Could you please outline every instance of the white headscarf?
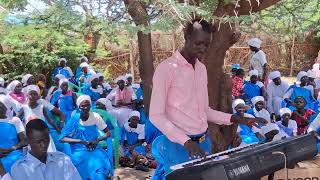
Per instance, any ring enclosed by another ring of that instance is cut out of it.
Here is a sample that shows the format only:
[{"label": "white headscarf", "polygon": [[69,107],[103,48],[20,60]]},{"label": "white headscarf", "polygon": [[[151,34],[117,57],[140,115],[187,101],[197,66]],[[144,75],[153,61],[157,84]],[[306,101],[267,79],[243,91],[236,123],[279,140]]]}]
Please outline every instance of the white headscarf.
[{"label": "white headscarf", "polygon": [[303,77],[308,76],[308,73],[304,71],[300,71],[297,75],[297,81],[300,82],[302,78]]},{"label": "white headscarf", "polygon": [[257,76],[258,76],[258,70],[254,70],[256,69],[249,71],[249,75],[250,77],[254,75]]},{"label": "white headscarf", "polygon": [[253,38],[251,39],[247,42],[249,46],[256,47],[256,48],[260,48],[262,43],[262,41],[258,38]]},{"label": "white headscarf", "polygon": [[103,106],[104,104],[107,110],[113,109],[112,108],[112,104],[110,100],[106,98],[101,98],[99,99],[95,102],[99,102],[103,104]]},{"label": "white headscarf", "polygon": [[263,101],[264,103],[265,99],[264,101],[264,97],[260,96],[255,96],[255,97],[251,99],[251,103],[252,101],[253,105],[257,105],[255,104],[258,103],[259,101]]},{"label": "white headscarf", "polygon": [[61,74],[58,74],[54,77],[57,78],[60,80],[64,78],[65,78],[65,76]]},{"label": "white headscarf", "polygon": [[32,91],[36,91],[39,96],[40,94],[40,88],[36,85],[30,85],[26,87],[26,93],[29,94],[31,90]]},{"label": "white headscarf", "polygon": [[85,101],[87,100],[88,102],[89,100],[91,105],[91,100],[90,96],[86,95],[82,95],[78,97],[76,103],[79,108],[80,106],[80,104]]},{"label": "white headscarf", "polygon": [[89,78],[89,82],[91,83],[94,79],[98,79],[99,77],[99,75],[97,74],[92,74]]},{"label": "white headscarf", "polygon": [[292,111],[288,108],[281,108],[279,112],[281,117],[285,114],[290,114],[291,117]]},{"label": "white headscarf", "polygon": [[117,77],[114,81],[115,83],[119,83],[117,82],[121,80],[125,81],[126,81],[126,80],[125,76],[121,76]]},{"label": "white headscarf", "polygon": [[8,97],[8,96],[0,94],[0,102],[4,104],[7,109],[7,111],[11,111],[10,110],[12,107],[12,103]]},{"label": "white headscarf", "polygon": [[22,81],[21,81],[24,86],[28,85],[27,84],[27,81],[30,80],[28,79],[34,76],[30,74],[27,74],[22,77]]},{"label": "white headscarf", "polygon": [[81,57],[80,58],[80,64],[82,60],[85,60],[85,62],[89,62],[88,61],[87,57],[83,56]]},{"label": "white headscarf", "polygon": [[69,82],[68,79],[64,78],[63,78],[59,80],[59,88],[63,83],[67,82],[68,83]]},{"label": "white headscarf", "polygon": [[87,67],[88,69],[89,65],[87,62],[84,62],[80,64],[81,69],[82,68]]},{"label": "white headscarf", "polygon": [[240,99],[235,99],[237,100],[234,100],[232,104],[232,108],[234,113],[236,112],[235,108],[240,104],[244,104],[245,106],[245,104],[244,100]]},{"label": "white headscarf", "polygon": [[10,94],[10,92],[14,92],[14,91],[16,87],[16,86],[21,82],[17,80],[14,80],[11,82],[10,83],[7,87],[7,90]]},{"label": "white headscarf", "polygon": [[316,73],[311,70],[308,70],[307,73],[308,77],[311,78],[315,79],[316,77]]},{"label": "white headscarf", "polygon": [[66,64],[67,62],[66,58],[60,58],[59,61],[60,64],[63,60]]},{"label": "white headscarf", "polygon": [[132,111],[130,114],[129,118],[130,116],[130,118],[135,116],[139,118],[140,120],[140,112],[136,111]]},{"label": "white headscarf", "polygon": [[281,77],[281,73],[278,71],[274,71],[269,74],[269,79],[274,80],[272,79],[280,78]]},{"label": "white headscarf", "polygon": [[1,76],[0,78],[0,85],[3,86],[4,86],[5,81]]}]

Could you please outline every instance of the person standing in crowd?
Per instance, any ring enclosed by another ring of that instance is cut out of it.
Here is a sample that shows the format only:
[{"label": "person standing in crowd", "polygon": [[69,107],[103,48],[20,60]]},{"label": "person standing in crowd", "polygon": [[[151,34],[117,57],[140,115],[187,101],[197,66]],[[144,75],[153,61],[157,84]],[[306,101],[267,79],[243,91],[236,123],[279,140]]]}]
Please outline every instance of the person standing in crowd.
[{"label": "person standing in crowd", "polygon": [[259,81],[265,83],[268,72],[268,65],[266,55],[261,49],[261,46],[262,42],[260,39],[256,38],[253,38],[248,41],[248,44],[250,48],[250,49],[253,53],[250,60],[250,70],[257,70],[258,72]]},{"label": "person standing in crowd", "polygon": [[7,113],[11,107],[10,103],[7,98],[3,95],[0,98],[0,154],[0,180],[5,174],[10,173],[10,171],[12,166],[17,160],[23,156],[22,147],[26,146],[25,137],[25,130],[21,120],[17,117],[15,117],[11,118],[7,116]]},{"label": "person standing in crowd", "polygon": [[68,79],[61,79],[59,83],[59,90],[56,91],[53,95],[50,102],[51,102],[51,104],[58,108],[62,112],[64,113],[66,124],[71,117],[71,113],[76,109],[76,100],[77,98],[76,93],[71,90],[69,90],[69,83]]},{"label": "person standing in crowd", "polygon": [[250,80],[251,81],[245,81],[243,89],[244,94],[244,98],[247,103],[252,104],[251,99],[257,96],[262,96],[266,97],[266,91],[262,82],[258,81],[258,71],[256,70],[252,70],[249,72]]},{"label": "person standing in crowd", "polygon": [[232,95],[234,99],[243,98],[243,93],[244,79],[245,73],[244,75],[244,71],[243,69],[239,69],[236,71],[236,75],[232,78]]},{"label": "person standing in crowd", "polygon": [[182,49],[178,50],[170,57],[158,65],[153,76],[153,85],[150,109],[150,120],[164,135],[157,137],[152,144],[152,149],[153,157],[157,160],[158,164],[153,179],[162,179],[167,174],[171,172],[170,166],[191,160],[189,158],[198,158],[207,154],[211,154],[211,141],[207,133],[208,121],[219,124],[226,124],[239,123],[250,124],[254,122],[264,122],[266,120],[241,117],[213,110],[209,106],[207,83],[208,84],[206,66],[200,62],[204,57],[210,45],[211,37],[213,31],[212,26],[206,20],[194,20],[188,23],[184,31],[185,43]]},{"label": "person standing in crowd", "polygon": [[[270,82],[267,88],[267,96],[268,94],[267,107],[268,111],[273,115],[279,116],[280,114],[279,110],[281,109],[281,105],[283,100],[284,100],[284,96],[287,91],[289,87],[288,83],[285,81],[281,79],[281,73],[278,71],[274,71],[269,74],[269,79],[273,81],[271,82]],[[279,118],[278,116],[277,119]]]},{"label": "person standing in crowd", "polygon": [[296,121],[292,120],[291,119],[292,111],[288,108],[281,108],[279,112],[280,112],[281,121],[277,121],[276,123],[278,126],[280,130],[280,134],[281,133],[287,137],[297,136],[297,125]]},{"label": "person standing in crowd", "polygon": [[[73,114],[71,119],[63,129],[60,138],[61,142],[69,143],[71,147],[69,154],[74,164],[78,170],[82,178],[82,179],[103,180],[113,175],[113,171],[112,150],[108,148],[108,152],[100,147],[99,142],[105,140],[109,137],[111,137],[111,134],[107,127],[106,123],[103,120],[100,115],[91,111],[92,104],[90,96],[86,95],[80,95],[77,100],[77,105],[79,109],[76,113]],[[103,136],[99,136],[99,131],[103,132]],[[112,149],[112,143],[111,146]]]},{"label": "person standing in crowd", "polygon": [[57,74],[61,74],[65,76],[64,77],[68,79],[72,79],[74,76],[74,75],[70,67],[68,66],[66,66],[67,60],[64,58],[60,58],[59,61],[59,66],[55,68],[52,76],[54,78]]},{"label": "person standing in crowd", "polygon": [[69,157],[64,154],[60,152],[48,152],[47,148],[48,150],[50,140],[49,129],[45,122],[40,119],[35,119],[28,122],[26,126],[26,133],[27,141],[30,147],[30,149],[25,156],[16,162],[12,167],[11,172],[12,180],[76,180],[80,180],[82,179],[74,165],[72,163]]}]

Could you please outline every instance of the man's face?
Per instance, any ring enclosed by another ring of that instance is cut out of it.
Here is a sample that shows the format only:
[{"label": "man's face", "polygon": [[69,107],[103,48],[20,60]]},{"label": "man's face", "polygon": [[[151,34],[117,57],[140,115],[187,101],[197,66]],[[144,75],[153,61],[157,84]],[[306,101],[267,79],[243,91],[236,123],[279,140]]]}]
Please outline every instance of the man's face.
[{"label": "man's face", "polygon": [[257,47],[249,46],[250,50],[254,52],[259,51],[259,49]]},{"label": "man's face", "polygon": [[119,80],[117,83],[117,84],[121,90],[124,89],[125,85],[125,82],[123,80]]},{"label": "man's face", "polygon": [[200,30],[194,29],[191,35],[187,35],[185,46],[186,50],[189,52],[192,57],[201,60],[203,59],[207,51],[211,41],[211,34],[207,32]]},{"label": "man's face", "polygon": [[309,78],[307,76],[303,76],[301,79],[301,84],[307,84],[309,82]]},{"label": "man's face", "polygon": [[32,131],[27,138],[27,141],[29,144],[30,145],[32,154],[36,156],[37,157],[42,157],[46,156],[48,147],[49,145],[50,139],[48,130],[39,131],[37,130],[32,130]]},{"label": "man's face", "polygon": [[31,102],[35,102],[39,100],[40,98],[40,97],[36,91],[30,91],[28,94],[28,98]]},{"label": "man's face", "polygon": [[63,92],[67,92],[68,90],[68,82],[63,82],[60,87],[62,91]]},{"label": "man's face", "polygon": [[265,106],[265,105],[264,101],[260,101],[256,103],[255,106],[256,110],[258,111],[262,110]]},{"label": "man's face", "polygon": [[235,109],[238,115],[243,116],[245,112],[245,105],[244,104],[240,104],[236,106]]},{"label": "man's face", "polygon": [[61,61],[60,64],[61,67],[65,67],[66,66],[66,62],[65,61]]},{"label": "man's face", "polygon": [[132,77],[128,77],[127,80],[127,84],[130,85],[132,84],[132,79],[133,81]]},{"label": "man's face", "polygon": [[282,117],[284,121],[288,122],[290,120],[291,116],[289,113],[285,113]]},{"label": "man's face", "polygon": [[18,83],[15,88],[14,91],[14,92],[18,94],[22,92],[22,88],[23,88],[21,83]]},{"label": "man's face", "polygon": [[27,84],[30,85],[35,85],[35,80],[34,76],[32,76],[27,80]]},{"label": "man's face", "polygon": [[139,118],[140,117],[134,116],[130,118],[130,127],[135,128],[136,128],[138,123],[139,123]]},{"label": "man's face", "polygon": [[274,84],[277,86],[281,85],[281,78],[279,77],[274,79],[273,80]]}]

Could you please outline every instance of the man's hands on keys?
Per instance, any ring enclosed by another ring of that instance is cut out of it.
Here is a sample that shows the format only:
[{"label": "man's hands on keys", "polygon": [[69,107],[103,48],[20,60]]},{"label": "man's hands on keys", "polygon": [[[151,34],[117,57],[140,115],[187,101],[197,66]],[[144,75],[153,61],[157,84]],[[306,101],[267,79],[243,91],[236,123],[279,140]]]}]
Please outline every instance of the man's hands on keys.
[{"label": "man's hands on keys", "polygon": [[199,144],[198,144],[190,139],[184,143],[184,146],[187,151],[188,151],[190,159],[191,159],[194,158],[192,159],[203,157],[207,156],[206,155],[206,153],[200,148]]}]

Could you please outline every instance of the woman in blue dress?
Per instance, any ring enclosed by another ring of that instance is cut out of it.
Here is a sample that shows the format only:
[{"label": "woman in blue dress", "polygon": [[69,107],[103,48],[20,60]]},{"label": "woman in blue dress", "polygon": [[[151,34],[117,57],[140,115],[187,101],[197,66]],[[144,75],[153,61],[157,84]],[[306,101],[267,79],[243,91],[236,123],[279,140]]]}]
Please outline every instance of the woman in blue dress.
[{"label": "woman in blue dress", "polygon": [[76,79],[79,79],[82,74],[82,67],[80,66],[82,63],[88,63],[88,61],[87,57],[84,56],[80,58],[80,64],[77,68],[76,71],[76,76],[75,74]]},{"label": "woman in blue dress", "polygon": [[57,66],[54,70],[52,77],[53,79],[57,74],[61,74],[65,76],[65,78],[69,79],[73,78],[74,75],[70,67],[66,66],[67,60],[64,58],[60,58],[59,62],[59,66]]},{"label": "woman in blue dress", "polygon": [[107,97],[106,96],[106,92],[103,88],[103,87],[99,85],[99,76],[96,74],[94,74],[90,76],[89,81],[85,86],[82,91],[83,94],[90,96],[93,103],[95,103],[98,99]]},{"label": "woman in blue dress", "polygon": [[262,82],[258,81],[258,71],[256,70],[252,70],[249,72],[250,80],[251,81],[245,81],[244,87],[243,89],[244,93],[245,101],[247,104],[252,104],[251,99],[257,96],[262,96],[266,97],[266,92],[264,88],[264,84]]},{"label": "woman in blue dress", "polygon": [[7,117],[7,112],[11,109],[9,100],[7,96],[1,94],[0,99],[0,154],[0,178],[5,175],[5,174],[10,173],[11,168],[14,163],[23,156],[22,149],[22,147],[26,146],[25,135],[25,130],[21,120],[19,118],[15,117],[11,118]]},{"label": "woman in blue dress", "polygon": [[[111,134],[101,116],[96,113],[91,112],[91,100],[90,96],[84,95],[80,95],[77,100],[77,105],[80,110],[73,114],[71,119],[63,129],[60,138],[61,142],[65,142],[70,144],[70,152],[65,152],[69,154],[74,164],[78,170],[80,174],[83,179],[104,180],[108,177],[113,176],[113,169],[112,150],[108,149],[108,152],[100,147],[99,142],[107,139]],[[101,131],[103,132],[101,136]]]},{"label": "woman in blue dress", "polygon": [[73,91],[69,90],[69,83],[67,79],[61,79],[59,83],[59,87],[60,89],[56,91],[53,95],[51,99],[51,104],[58,108],[64,113],[65,117],[65,121],[68,122],[68,121],[71,117],[71,113],[76,109],[76,101],[77,97],[75,93]]}]

